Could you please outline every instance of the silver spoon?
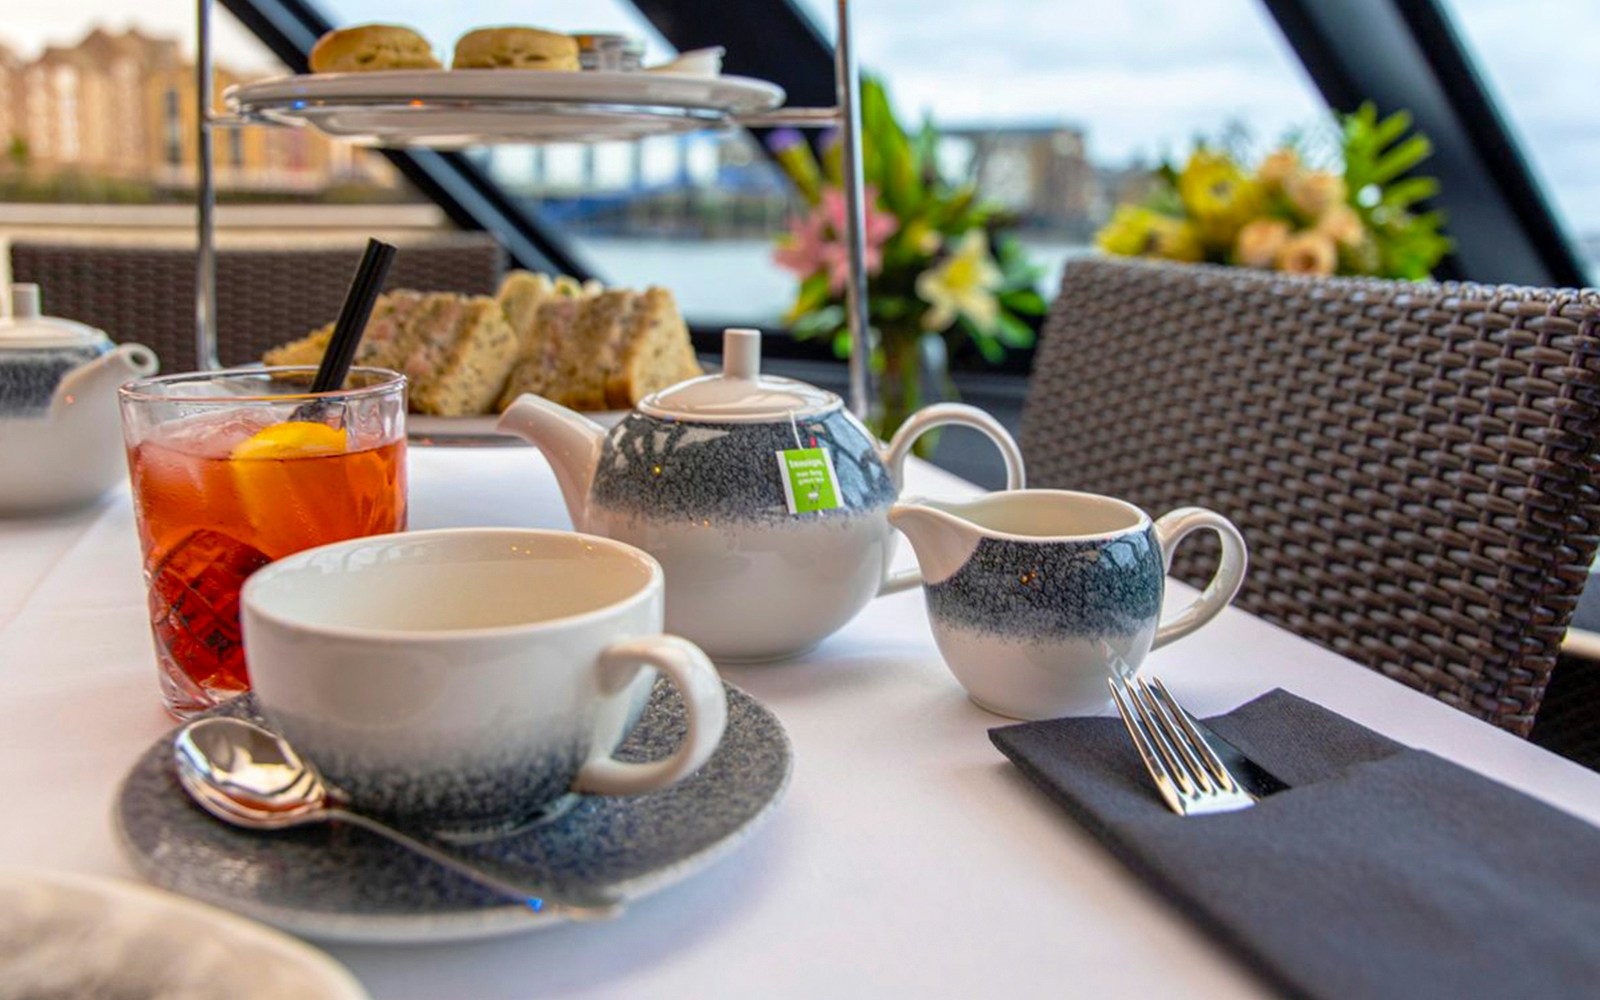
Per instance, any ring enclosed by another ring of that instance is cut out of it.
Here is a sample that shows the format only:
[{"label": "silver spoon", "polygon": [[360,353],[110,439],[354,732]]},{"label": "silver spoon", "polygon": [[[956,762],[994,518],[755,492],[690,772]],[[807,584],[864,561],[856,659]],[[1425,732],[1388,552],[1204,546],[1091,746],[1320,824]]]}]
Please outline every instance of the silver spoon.
[{"label": "silver spoon", "polygon": [[540,888],[515,884],[417,840],[381,822],[344,808],[313,766],[301,758],[281,736],[247,721],[228,717],[210,717],[186,725],[175,739],[174,748],[178,779],[190,796],[211,815],[238,827],[260,830],[276,830],[336,820],[371,831],[531,910],[577,920],[607,919],[621,913],[622,904],[607,900],[577,901],[555,897]]}]

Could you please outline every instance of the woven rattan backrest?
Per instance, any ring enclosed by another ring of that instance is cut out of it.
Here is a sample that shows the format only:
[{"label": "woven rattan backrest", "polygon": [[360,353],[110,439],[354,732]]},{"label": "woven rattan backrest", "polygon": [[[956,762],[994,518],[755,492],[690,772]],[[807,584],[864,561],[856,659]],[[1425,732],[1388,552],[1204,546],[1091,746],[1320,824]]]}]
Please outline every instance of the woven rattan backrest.
[{"label": "woven rattan backrest", "polygon": [[[166,372],[195,369],[195,251],[188,249],[17,242],[10,248],[13,280],[41,284],[46,312],[104,328],[115,341],[139,341],[155,350]],[[226,249],[219,252],[217,270],[219,354],[224,365],[256,363],[266,349],[303,335],[335,318],[362,253],[360,245],[295,249]],[[462,235],[401,246],[385,286],[479,294],[493,293],[506,263],[504,252],[490,236]]]},{"label": "woven rattan backrest", "polygon": [[[1600,417],[1600,300],[1596,293],[1334,279],[1306,279],[1228,268],[1089,259],[1070,264],[1040,343],[1023,417],[1022,435],[1031,484],[1120,495],[1157,514],[1188,503],[1211,507],[1236,521],[1250,543],[1251,569],[1238,604],[1346,656],[1516,733],[1528,733],[1596,547],[1600,505],[1595,483]],[[1209,575],[1208,555],[1186,545],[1174,562],[1174,574],[1197,584]]]}]

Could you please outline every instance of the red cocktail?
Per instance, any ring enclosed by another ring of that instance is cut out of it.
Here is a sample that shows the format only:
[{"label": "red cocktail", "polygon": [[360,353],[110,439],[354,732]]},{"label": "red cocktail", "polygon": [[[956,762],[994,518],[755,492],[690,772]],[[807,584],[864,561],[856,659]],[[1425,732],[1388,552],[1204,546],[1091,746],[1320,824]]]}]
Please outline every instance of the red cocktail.
[{"label": "red cocktail", "polygon": [[404,530],[406,520],[404,378],[378,369],[354,369],[343,390],[316,395],[307,393],[312,370],[281,369],[170,376],[131,383],[121,391],[124,428],[164,702],[171,713],[184,717],[249,690],[238,616],[239,589],[246,577],[269,561],[307,548],[354,537]]}]

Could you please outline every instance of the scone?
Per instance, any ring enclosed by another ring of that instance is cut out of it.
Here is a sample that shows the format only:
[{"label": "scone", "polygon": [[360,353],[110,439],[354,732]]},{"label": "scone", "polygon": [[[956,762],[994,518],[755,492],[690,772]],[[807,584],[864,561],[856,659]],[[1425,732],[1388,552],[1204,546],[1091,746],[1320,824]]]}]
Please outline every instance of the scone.
[{"label": "scone", "polygon": [[568,35],[526,27],[479,28],[462,36],[456,44],[452,66],[456,69],[518,69],[576,71],[580,70],[578,42]]},{"label": "scone", "polygon": [[606,404],[613,409],[630,409],[647,395],[703,373],[694,355],[688,331],[671,293],[663,288],[650,287],[638,296],[626,321],[617,350],[616,362],[605,383]]},{"label": "scone", "polygon": [[411,29],[394,25],[372,24],[330,31],[319,39],[310,53],[309,62],[313,73],[354,72],[409,69],[442,69],[427,40]]}]

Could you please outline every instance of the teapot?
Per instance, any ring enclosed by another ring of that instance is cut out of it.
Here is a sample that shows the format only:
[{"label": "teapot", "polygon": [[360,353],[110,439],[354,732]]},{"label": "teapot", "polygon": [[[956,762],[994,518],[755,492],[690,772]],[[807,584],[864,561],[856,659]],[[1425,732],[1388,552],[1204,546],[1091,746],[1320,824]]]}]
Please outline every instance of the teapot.
[{"label": "teapot", "polygon": [[132,378],[154,374],[159,368],[154,352],[139,344],[114,345],[104,332],[78,322],[41,316],[39,287],[31,284],[12,285],[12,315],[0,320],[0,516],[56,510],[86,504],[103,495],[125,471],[125,461],[116,396],[117,386]]},{"label": "teapot", "polygon": [[919,584],[917,571],[889,573],[894,535],[886,517],[901,489],[903,463],[917,437],[935,427],[960,424],[979,430],[996,444],[1005,460],[1008,489],[1024,485],[1023,459],[1013,439],[992,416],[973,406],[949,403],[919,409],[884,446],[832,393],[809,384],[760,372],[760,332],[733,328],[723,335],[723,372],[685,381],[647,396],[611,431],[561,405],[531,394],[521,395],[501,416],[498,429],[538,445],[552,466],[575,529],[628,542],[654,555],[665,571],[666,631],[687,637],[719,661],[763,661],[787,658],[808,649],[844,625],[874,597]]}]

